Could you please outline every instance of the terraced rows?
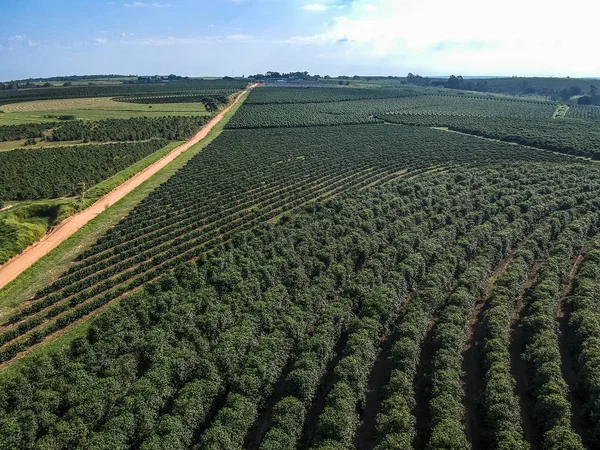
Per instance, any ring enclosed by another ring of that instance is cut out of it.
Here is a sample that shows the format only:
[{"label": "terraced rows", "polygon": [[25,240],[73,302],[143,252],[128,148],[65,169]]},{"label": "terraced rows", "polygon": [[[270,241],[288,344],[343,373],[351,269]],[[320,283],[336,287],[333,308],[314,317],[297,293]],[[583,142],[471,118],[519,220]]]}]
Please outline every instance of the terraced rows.
[{"label": "terraced rows", "polygon": [[[96,320],[88,341],[66,359],[49,362],[53,378],[45,379],[45,368],[30,373],[25,378],[39,386],[49,382],[62,391],[81,390],[84,381],[90,393],[112,379],[123,387],[105,397],[96,397],[94,408],[99,413],[83,412],[88,400],[74,398],[35,431],[37,445],[66,439],[65,433],[78,421],[81,432],[70,438],[69,445],[90,448],[105,446],[163,448],[168,443],[179,448],[218,448],[281,449],[339,447],[348,448],[466,448],[471,444],[464,425],[466,416],[479,413],[465,402],[462,369],[469,317],[476,302],[487,302],[481,319],[491,333],[500,332],[504,338],[487,335],[482,343],[485,382],[483,416],[490,431],[479,437],[483,445],[496,446],[504,439],[521,439],[523,449],[530,443],[522,431],[518,394],[506,400],[492,390],[501,389],[499,367],[487,361],[508,354],[516,299],[527,281],[531,262],[551,256],[539,274],[558,266],[551,259],[561,257],[568,268],[573,254],[595,232],[600,217],[595,174],[586,175],[581,164],[564,162],[563,167],[545,162],[511,166],[500,163],[480,167],[454,166],[442,172],[427,171],[411,181],[407,175],[365,190],[347,190],[333,200],[315,202],[276,226],[259,225],[194,263],[182,265],[171,276],[154,283]],[[56,377],[69,376],[72,364],[125,368],[124,352],[137,360],[135,376],[111,370],[102,378],[71,379],[71,385],[58,383]],[[7,419],[27,404],[17,387],[0,389]],[[375,395],[367,395],[374,363],[382,356],[390,361]],[[161,323],[155,344],[126,336],[153,323]],[[495,267],[504,259],[504,267],[487,296],[482,296]],[[536,287],[524,297],[529,312],[542,299]],[[497,413],[510,410],[516,422],[505,424]],[[53,408],[42,398],[36,408]],[[545,284],[541,275],[533,286]],[[380,355],[383,342],[389,349]],[[27,439],[17,432],[13,439]],[[360,420],[371,425],[359,428]]]},{"label": "terraced rows", "polygon": [[[157,191],[95,245],[83,254],[64,276],[43,290],[0,327],[1,356],[6,360],[93,311],[119,298],[172,269],[182,262],[195,259],[238,234],[259,224],[280,217],[291,210],[312,201],[333,197],[341,193],[388,182],[398,177],[412,178],[436,165],[446,169],[464,164],[473,166],[496,159],[500,161],[515,157],[527,160],[541,157],[516,149],[506,154],[506,146],[491,144],[473,154],[462,152],[463,137],[452,136],[440,143],[435,131],[381,126],[358,126],[332,130],[322,134],[317,142],[309,130],[298,130],[292,134],[276,131],[238,131],[226,133]],[[362,150],[375,147],[380,149],[377,153]],[[552,155],[541,155],[548,160],[557,159]],[[354,144],[362,138],[362,149]],[[303,142],[303,147],[295,147],[295,142]],[[234,184],[229,182],[232,176],[238,181]],[[415,153],[416,146],[424,150]]]},{"label": "terraced rows", "polygon": [[[414,126],[376,123],[253,130],[252,108],[268,106],[272,111],[302,113],[310,103],[286,103],[284,92],[270,93],[272,103],[242,106],[237,130],[227,130],[75,261],[71,268],[0,326],[0,357],[5,362],[110,304],[114,306],[93,319],[88,334],[56,354],[46,354],[21,367],[19,376],[0,380],[0,443],[8,448],[87,448],[299,450],[318,449],[573,449],[595,448],[598,437],[598,329],[597,298],[600,276],[600,169],[593,163],[558,154]],[[515,103],[498,101],[512,114]],[[381,100],[418,102],[415,98]]]}]

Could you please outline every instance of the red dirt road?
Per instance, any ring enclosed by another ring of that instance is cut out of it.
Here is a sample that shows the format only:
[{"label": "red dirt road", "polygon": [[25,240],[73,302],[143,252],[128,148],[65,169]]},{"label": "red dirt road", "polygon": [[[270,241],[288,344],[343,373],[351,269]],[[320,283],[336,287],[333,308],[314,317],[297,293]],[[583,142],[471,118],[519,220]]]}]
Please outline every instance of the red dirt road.
[{"label": "red dirt road", "polygon": [[0,289],[1,289],[32,265],[72,235],[78,230],[109,207],[124,197],[167,165],[192,146],[204,139],[216,124],[220,122],[226,113],[240,100],[242,95],[250,89],[255,88],[255,83],[237,96],[231,104],[217,115],[196,134],[186,142],[124,182],[113,190],[85,209],[66,219],[48,233],[39,241],[31,245],[20,254],[14,257],[0,267]]}]

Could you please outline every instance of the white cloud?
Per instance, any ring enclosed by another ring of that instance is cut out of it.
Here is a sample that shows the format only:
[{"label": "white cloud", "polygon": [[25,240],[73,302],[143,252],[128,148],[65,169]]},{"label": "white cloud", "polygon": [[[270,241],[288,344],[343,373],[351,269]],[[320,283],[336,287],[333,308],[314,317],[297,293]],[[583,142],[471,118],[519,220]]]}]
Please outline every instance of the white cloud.
[{"label": "white cloud", "polygon": [[170,4],[155,2],[147,2],[133,1],[135,2],[128,3],[124,3],[125,8],[126,7],[133,8],[164,8],[172,6]]},{"label": "white cloud", "polygon": [[255,40],[255,37],[250,35],[238,34],[234,34],[236,35],[230,35],[226,36],[226,39],[236,41],[251,41]]},{"label": "white cloud", "polygon": [[108,39],[106,38],[96,38],[94,41],[98,44],[104,44],[108,43]]},{"label": "white cloud", "polygon": [[170,36],[166,37],[152,37],[138,38],[127,40],[122,40],[121,43],[134,45],[155,46],[173,46],[196,45],[203,45],[212,42],[219,42],[223,39],[212,37],[195,36],[187,37],[175,37]]},{"label": "white cloud", "polygon": [[304,6],[301,8],[307,11],[324,11],[328,9],[329,8],[325,5],[321,4],[309,4]]},{"label": "white cloud", "polygon": [[600,71],[600,60],[592,57],[597,36],[594,19],[600,11],[600,3],[595,0],[571,0],[570,10],[586,11],[586,15],[580,17],[576,33],[564,30],[564,8],[550,8],[545,0],[506,0],[494,9],[483,7],[479,0],[463,0],[458,8],[455,3],[439,0],[424,2],[420,0],[356,0],[349,4],[344,14],[334,18],[320,34],[305,37],[304,42],[326,45],[343,42],[353,48],[347,57],[378,61],[401,61],[404,67],[428,67],[431,73],[504,74],[508,71],[518,73],[531,68],[540,72],[577,75],[598,75]]},{"label": "white cloud", "polygon": [[347,8],[348,4],[343,3],[339,4],[333,3],[334,4],[326,3],[328,4],[319,3],[317,4],[308,4],[301,7],[302,10],[318,12],[329,10],[341,10]]}]

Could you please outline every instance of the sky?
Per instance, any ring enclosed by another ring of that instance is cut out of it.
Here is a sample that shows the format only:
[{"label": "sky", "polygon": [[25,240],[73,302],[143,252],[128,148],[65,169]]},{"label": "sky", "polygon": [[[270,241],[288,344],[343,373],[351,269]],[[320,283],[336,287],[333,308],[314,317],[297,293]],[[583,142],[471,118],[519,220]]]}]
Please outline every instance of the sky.
[{"label": "sky", "polygon": [[81,74],[176,74],[186,76],[237,76],[274,71],[304,71],[321,75],[387,75],[404,76],[409,72],[426,76],[458,74],[470,76],[549,76],[600,77],[600,61],[596,48],[600,3],[596,0],[501,0],[464,0],[457,2],[434,0],[162,0],[152,1],[114,0],[0,0],[0,80]]}]

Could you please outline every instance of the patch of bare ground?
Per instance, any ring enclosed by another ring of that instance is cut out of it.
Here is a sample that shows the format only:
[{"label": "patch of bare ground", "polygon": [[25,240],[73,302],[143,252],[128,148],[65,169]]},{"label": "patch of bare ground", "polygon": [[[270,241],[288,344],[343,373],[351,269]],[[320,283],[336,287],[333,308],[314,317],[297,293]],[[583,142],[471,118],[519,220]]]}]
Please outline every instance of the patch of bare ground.
[{"label": "patch of bare ground", "polygon": [[537,429],[534,418],[534,404],[529,391],[529,382],[526,362],[523,357],[526,343],[526,337],[522,325],[522,320],[525,304],[525,298],[529,290],[537,280],[539,270],[544,261],[537,261],[533,267],[525,284],[524,294],[518,298],[515,308],[511,330],[511,343],[510,347],[511,373],[516,382],[516,393],[519,399],[522,421],[524,437],[529,444],[532,450],[538,449],[537,443],[539,442]]},{"label": "patch of bare ground", "polygon": [[598,448],[599,444],[591,441],[589,434],[585,431],[591,428],[586,424],[585,405],[585,399],[578,395],[578,379],[571,351],[573,339],[568,323],[570,318],[571,310],[565,302],[566,297],[571,294],[573,285],[573,280],[578,271],[582,261],[589,248],[588,246],[584,246],[579,255],[574,258],[571,262],[571,268],[568,281],[563,288],[559,298],[556,318],[559,325],[559,346],[561,358],[561,369],[562,375],[569,388],[568,399],[570,403],[572,412],[571,423],[572,427],[581,437],[586,448]]},{"label": "patch of bare ground", "polygon": [[483,294],[477,302],[468,320],[468,333],[464,348],[463,367],[463,387],[465,394],[465,425],[467,438],[471,445],[473,450],[478,450],[489,448],[488,438],[484,421],[484,414],[482,402],[482,397],[485,387],[485,372],[483,364],[482,350],[481,346],[485,333],[483,324],[480,320],[481,315],[489,306],[494,282],[506,269],[514,254],[519,247],[510,252],[506,257],[497,263],[486,283]]},{"label": "patch of bare ground", "polygon": [[433,340],[436,322],[432,319],[428,326],[426,336],[421,347],[420,359],[417,368],[415,383],[415,407],[413,410],[413,415],[416,420],[416,435],[413,444],[413,449],[426,449],[428,437],[430,431],[429,408],[429,403],[431,387],[431,371],[432,355],[434,351],[434,344]]},{"label": "patch of bare ground", "polygon": [[[397,338],[396,334],[399,318],[392,326],[385,335],[380,338],[379,351],[370,373],[363,410],[360,413],[360,424],[355,437],[355,448],[361,450],[372,450],[378,443],[377,420],[377,414],[386,395],[385,389],[390,379],[393,368],[390,352],[393,345]],[[411,291],[405,299],[405,304],[410,303],[416,294],[416,291]]]},{"label": "patch of bare ground", "polygon": [[288,375],[294,366],[295,358],[291,357],[288,361],[281,374],[273,392],[269,397],[265,405],[259,412],[258,418],[253,428],[247,434],[243,447],[244,450],[258,450],[265,434],[271,428],[273,421],[273,411],[276,404],[282,399],[288,395],[290,386],[287,380]]},{"label": "patch of bare ground", "polygon": [[298,449],[303,450],[307,450],[312,446],[314,439],[318,420],[325,406],[327,397],[333,386],[336,380],[334,369],[342,358],[345,347],[346,348],[349,332],[345,332],[336,345],[335,352],[335,356],[331,359],[327,365],[325,373],[322,379],[321,385],[307,415],[307,420],[305,424],[303,434]]},{"label": "patch of bare ground", "polygon": [[391,348],[395,339],[385,336],[381,338],[380,351],[376,359],[370,374],[366,393],[366,397],[363,410],[360,415],[360,425],[357,431],[355,442],[355,448],[362,450],[372,450],[377,444],[377,414],[384,399],[385,395],[385,388],[390,378],[393,365],[389,357]]}]

